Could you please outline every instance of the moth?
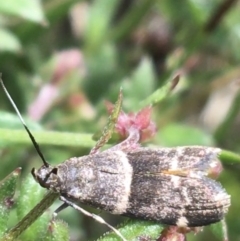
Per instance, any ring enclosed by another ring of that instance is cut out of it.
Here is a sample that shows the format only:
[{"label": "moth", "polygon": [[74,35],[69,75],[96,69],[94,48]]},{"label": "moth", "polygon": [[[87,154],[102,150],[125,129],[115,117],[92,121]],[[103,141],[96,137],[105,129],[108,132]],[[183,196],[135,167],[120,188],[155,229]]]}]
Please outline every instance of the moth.
[{"label": "moth", "polygon": [[162,148],[155,149],[151,148],[140,148],[136,150],[125,152],[120,150],[112,151],[105,151],[100,153],[78,157],[74,157],[56,166],[44,165],[39,169],[33,169],[32,173],[36,181],[43,187],[58,193],[67,200],[73,202],[80,202],[109,212],[115,214],[150,220],[158,221],[164,224],[172,225],[176,225],[180,227],[195,227],[208,225],[220,221],[226,213],[230,204],[230,197],[223,188],[220,183],[207,177],[209,169],[215,168],[218,164],[217,156],[221,150],[216,148],[209,148],[198,146],[192,146],[190,147]]},{"label": "moth", "polygon": [[73,157],[55,166],[51,166],[44,158],[36,141],[27,127],[18,110],[3,84],[1,79],[2,86],[29,135],[36,149],[43,161],[43,165],[38,169],[32,168],[32,174],[35,180],[44,188],[60,194],[60,199],[64,203],[54,212],[57,213],[68,206],[71,206],[87,215],[92,217],[98,221],[104,223],[120,236],[122,240],[126,240],[119,231],[107,223],[100,217],[94,214],[89,213],[77,205],[78,202],[118,215],[122,215],[140,219],[151,220],[164,224],[177,226],[182,228],[204,226],[221,221],[227,212],[230,205],[230,197],[220,183],[208,177],[221,167],[218,157],[221,150],[217,148],[198,146],[191,146],[171,148],[151,148],[129,145],[130,142],[139,142],[139,133],[130,128],[129,133],[129,137],[121,143],[109,149],[102,152],[97,152],[81,157]]}]

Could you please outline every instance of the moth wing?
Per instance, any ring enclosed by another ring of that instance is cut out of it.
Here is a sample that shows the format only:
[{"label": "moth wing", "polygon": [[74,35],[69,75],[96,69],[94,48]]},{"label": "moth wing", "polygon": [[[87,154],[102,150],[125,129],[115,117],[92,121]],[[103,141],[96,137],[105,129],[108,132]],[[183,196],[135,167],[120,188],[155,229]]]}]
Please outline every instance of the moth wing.
[{"label": "moth wing", "polygon": [[152,174],[137,174],[133,176],[131,188],[131,194],[129,198],[129,207],[127,210],[126,215],[145,219],[158,221],[164,224],[181,226],[185,227],[187,226],[191,227],[202,226],[217,222],[222,219],[230,204],[230,198],[221,185],[217,182],[204,176],[201,178],[193,178],[160,174],[156,175]]},{"label": "moth wing", "polygon": [[162,148],[152,149],[154,148],[140,148],[131,152],[127,154],[131,164],[132,164],[136,173],[163,173],[170,172],[169,174],[175,175],[186,176],[189,170],[196,173],[201,173],[201,175],[208,175],[210,171],[216,168],[221,168],[221,164],[219,160],[218,161],[218,156],[221,150],[218,148],[207,147],[197,146],[192,146],[190,147]]}]

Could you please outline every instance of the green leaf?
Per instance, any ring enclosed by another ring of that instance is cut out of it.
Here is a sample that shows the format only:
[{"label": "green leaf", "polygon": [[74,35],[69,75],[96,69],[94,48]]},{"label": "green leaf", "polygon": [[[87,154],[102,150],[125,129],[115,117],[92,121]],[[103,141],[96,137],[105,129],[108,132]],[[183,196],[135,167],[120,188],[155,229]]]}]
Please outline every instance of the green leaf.
[{"label": "green leaf", "polygon": [[0,51],[2,51],[19,52],[21,48],[21,45],[17,37],[9,31],[5,29],[1,28],[0,29]]},{"label": "green leaf", "polygon": [[144,100],[140,102],[140,104],[142,107],[150,105],[153,105],[162,101],[166,98],[168,97],[171,92],[175,87],[178,83],[180,76],[179,74],[178,74],[173,77],[172,77],[168,80],[167,80],[166,84],[158,89],[148,97]]},{"label": "green leaf", "polygon": [[170,146],[168,147],[175,146],[196,145],[211,146],[215,143],[214,142],[210,134],[205,133],[200,129],[186,125],[174,123],[172,123],[160,129],[159,133],[157,133],[158,138],[160,143],[164,146]]},{"label": "green leaf", "polygon": [[66,241],[70,240],[68,226],[64,221],[60,220],[53,220],[49,225],[47,231],[46,237],[45,237],[41,240],[48,241]]},{"label": "green leaf", "polygon": [[[144,237],[149,238],[146,240],[155,240],[159,238],[161,231],[165,228],[161,225],[155,222],[138,220],[128,220],[123,226],[118,229],[123,236],[129,241],[135,241],[140,240],[141,236],[142,238]],[[97,240],[99,241],[121,241],[121,240],[115,233],[111,232],[106,234],[102,237]]]},{"label": "green leaf", "polygon": [[39,185],[30,174],[29,174],[21,184],[20,193],[20,195],[18,199],[17,208],[17,215],[19,220],[23,218],[29,211],[30,209],[34,207],[35,204],[43,197],[45,190],[39,186]]},{"label": "green leaf", "polygon": [[41,2],[40,0],[10,0],[4,1],[6,0],[0,0],[0,12],[3,13],[7,14],[11,14],[22,17],[29,20],[36,22],[42,22],[42,23],[46,21],[44,15],[42,7]]},{"label": "green leaf", "polygon": [[[20,123],[19,117],[15,114],[10,113],[3,111],[0,110],[0,127],[2,128],[17,129],[21,128],[22,130],[23,126],[21,122]],[[34,130],[42,130],[42,128],[38,122],[33,121],[26,117],[24,117],[24,121],[25,121],[29,129]]]},{"label": "green leaf", "polygon": [[124,16],[119,22],[115,28],[112,28],[111,35],[110,33],[111,38],[115,41],[120,41],[130,35],[134,30],[141,22],[141,21],[146,15],[151,7],[153,7],[156,0],[150,0],[152,1],[146,0],[141,0],[136,3],[138,4],[132,4],[131,8],[124,14]]},{"label": "green leaf", "polygon": [[21,172],[21,168],[17,168],[3,180],[0,183],[0,237],[7,229],[7,225],[10,209],[13,204],[13,197],[15,193],[16,187],[18,180],[18,178]]},{"label": "green leaf", "polygon": [[210,225],[210,227],[209,227],[212,232],[217,239],[220,240],[224,240],[224,235],[226,231],[226,227],[227,229],[226,225],[225,220],[223,220],[214,224]]},{"label": "green leaf", "polygon": [[[59,194],[55,193],[54,193],[50,191],[45,196],[33,209],[29,211],[27,215],[16,225],[5,234],[4,237],[0,238],[1,241],[15,241],[19,236],[22,233],[30,226],[30,228],[27,233],[30,235],[28,236],[25,232],[23,236],[24,238],[21,240],[36,240],[36,236],[42,237],[42,233],[45,233],[46,228],[47,220],[49,220],[49,217],[46,218],[44,217],[39,218],[46,210],[48,208],[52,205],[54,201],[58,198]],[[29,204],[28,196],[26,196],[26,202],[25,206]],[[36,222],[35,225],[31,226],[33,223],[37,220],[38,220],[37,224],[41,225],[40,226],[36,225]],[[22,203],[21,207],[26,210],[23,210],[24,212],[27,211],[24,207],[24,203]],[[36,193],[32,193],[28,195],[34,196],[35,194]],[[32,203],[30,203],[30,206],[32,206]]]},{"label": "green leaf", "polygon": [[110,116],[108,117],[108,121],[106,125],[103,129],[99,140],[97,142],[94,147],[91,151],[91,154],[93,154],[108,142],[110,138],[111,138],[115,128],[116,123],[118,119],[122,106],[122,91],[120,88],[118,99],[115,104]]},{"label": "green leaf", "polygon": [[130,77],[124,81],[123,81],[122,85],[124,93],[124,107],[128,110],[139,110],[140,107],[144,107],[141,104],[139,107],[139,101],[147,96],[151,95],[155,88],[154,87],[155,75],[154,71],[154,67],[151,60],[148,58],[144,58],[140,63],[139,65]]},{"label": "green leaf", "polygon": [[119,2],[120,1],[114,0],[109,1],[108,0],[107,5],[105,0],[97,0],[99,1],[94,1],[91,6],[89,13],[88,25],[86,29],[85,37],[85,41],[86,47],[87,52],[92,52],[96,51],[103,42],[107,36],[107,32],[111,29],[110,26],[111,22],[110,21],[112,17]]},{"label": "green leaf", "polygon": [[[105,42],[97,52],[92,55],[86,55],[86,66],[88,66],[88,81],[84,85],[84,87],[88,97],[94,101],[98,100],[104,96],[104,94],[106,99],[109,84],[113,83],[112,82],[112,78],[116,80],[116,74],[118,71],[117,50],[116,46],[111,43],[107,43]],[[112,98],[116,98],[117,92],[120,86],[118,85],[115,92],[112,96]]]},{"label": "green leaf", "polygon": [[[32,176],[29,175],[22,183],[21,186],[20,195],[18,199],[17,208],[17,212],[18,220],[21,220],[43,197],[45,190],[39,186],[39,184],[34,180]],[[21,236],[23,240],[28,241],[35,240],[37,234],[44,233],[47,227],[47,225],[50,219],[50,215],[45,212],[42,216],[37,219]]]}]

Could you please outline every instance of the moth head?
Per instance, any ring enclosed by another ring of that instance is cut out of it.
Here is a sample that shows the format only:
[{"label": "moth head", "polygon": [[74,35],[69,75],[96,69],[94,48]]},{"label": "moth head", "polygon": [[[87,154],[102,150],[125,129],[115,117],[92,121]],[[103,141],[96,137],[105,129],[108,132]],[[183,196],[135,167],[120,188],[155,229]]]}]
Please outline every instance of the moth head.
[{"label": "moth head", "polygon": [[58,169],[57,167],[53,167],[49,165],[47,166],[44,165],[38,169],[33,168],[31,172],[35,180],[43,187],[49,189],[55,189],[58,185],[59,182]]}]

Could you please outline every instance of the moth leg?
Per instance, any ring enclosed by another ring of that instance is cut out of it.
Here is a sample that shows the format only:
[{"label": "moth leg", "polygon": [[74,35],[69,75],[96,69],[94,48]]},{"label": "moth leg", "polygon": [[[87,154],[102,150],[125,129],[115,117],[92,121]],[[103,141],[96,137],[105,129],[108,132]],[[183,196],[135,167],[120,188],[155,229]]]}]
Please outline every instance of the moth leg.
[{"label": "moth leg", "polygon": [[222,230],[224,241],[228,241],[228,232],[227,228],[226,219],[225,218],[221,220]]},{"label": "moth leg", "polygon": [[[67,199],[65,197],[61,196],[60,195],[60,200],[64,202],[67,206],[70,206],[79,211],[85,215],[91,217],[97,221],[98,222],[106,225],[107,226],[120,237],[123,241],[127,241],[122,235],[119,231],[109,224],[102,218],[99,216],[89,212],[80,207]],[[61,206],[60,207],[61,209]]]},{"label": "moth leg", "polygon": [[65,209],[69,206],[65,201],[61,206],[60,206],[54,211],[53,215],[55,218],[58,214],[60,212]]}]

